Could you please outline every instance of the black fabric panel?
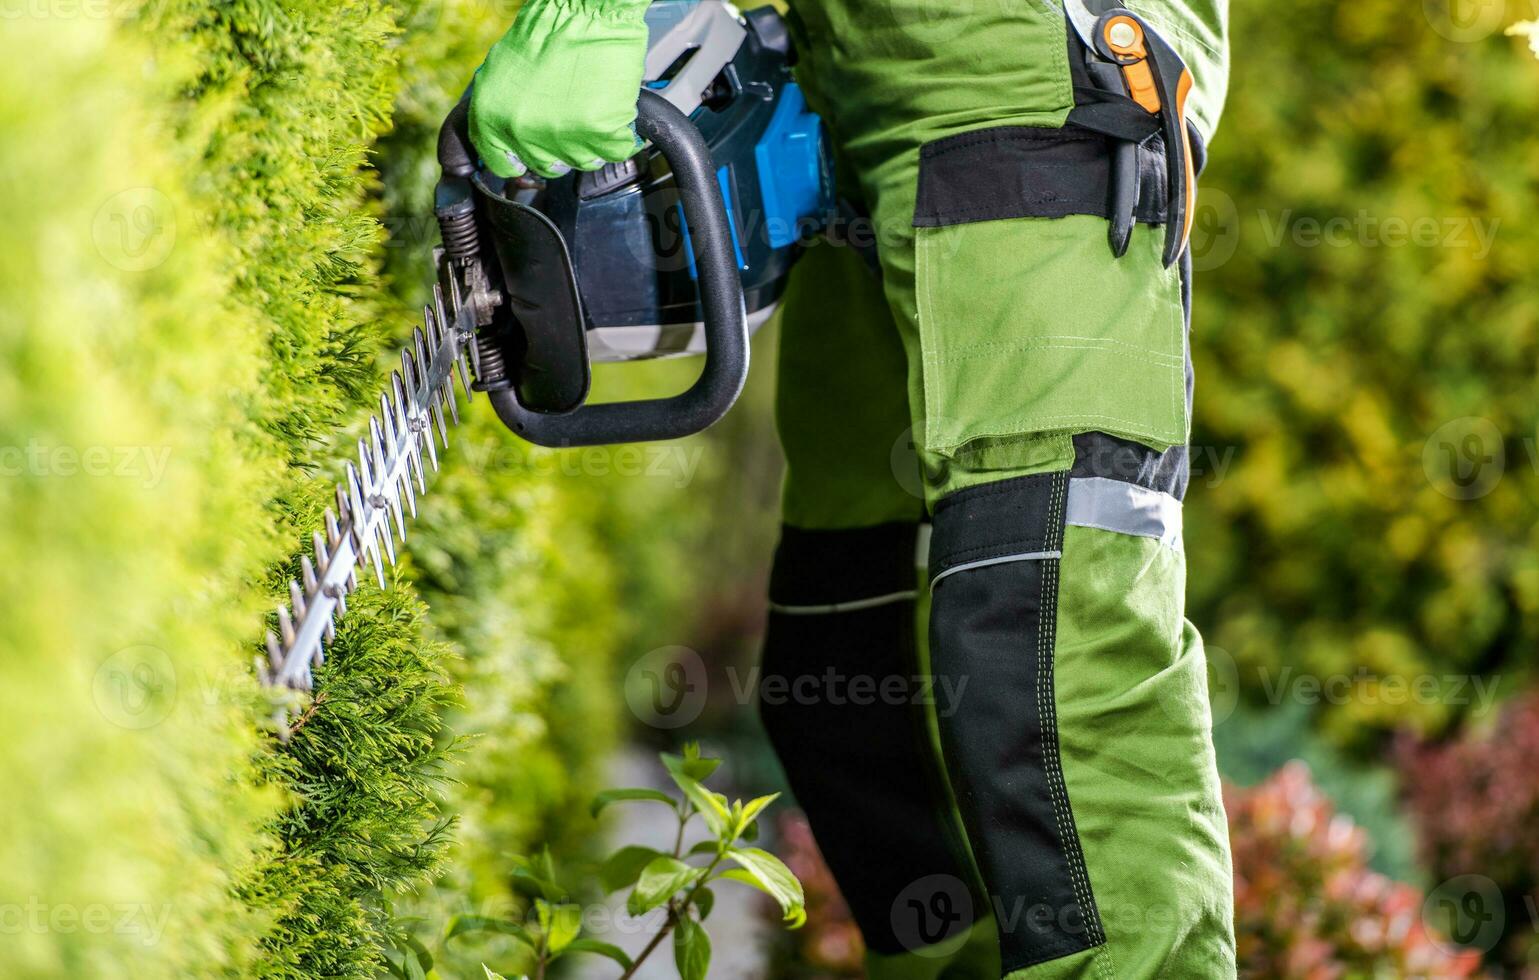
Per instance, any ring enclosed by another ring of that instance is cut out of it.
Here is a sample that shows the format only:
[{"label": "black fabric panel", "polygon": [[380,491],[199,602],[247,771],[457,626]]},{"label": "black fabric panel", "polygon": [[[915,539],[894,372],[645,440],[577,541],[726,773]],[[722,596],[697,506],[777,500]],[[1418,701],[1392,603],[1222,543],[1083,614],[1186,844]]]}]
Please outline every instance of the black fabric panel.
[{"label": "black fabric panel", "polygon": [[[937,227],[1008,218],[1035,217],[1054,218],[1077,214],[1109,217],[1110,138],[1075,126],[1058,129],[1012,126],[971,131],[926,144],[922,149],[914,226]],[[1162,141],[1155,137],[1139,147],[1139,202],[1135,214],[1136,220],[1154,225],[1166,221],[1166,167]]]},{"label": "black fabric panel", "polygon": [[783,605],[823,605],[878,597],[916,588],[915,562],[917,539],[917,523],[892,523],[860,529],[833,531],[811,531],[784,526],[771,578],[770,601]]},{"label": "black fabric panel", "polygon": [[1057,550],[1061,545],[1062,517],[1060,512],[1056,528],[1051,517],[1052,487],[1062,474],[1040,474],[970,488],[947,496],[936,505],[930,549],[929,573],[931,580],[960,565],[1020,554]]},{"label": "black fabric panel", "polygon": [[1140,443],[1099,432],[1089,432],[1073,436],[1076,458],[1070,475],[1075,478],[1106,478],[1128,483],[1184,499],[1189,481],[1189,449],[1185,446],[1173,447],[1162,453]]},{"label": "black fabric panel", "polygon": [[[941,719],[941,736],[951,783],[999,928],[1004,973],[1095,947],[1105,941],[1074,824],[1060,764],[1053,682],[1058,560],[1008,562],[963,570],[936,582],[932,598],[931,651],[937,683],[966,684],[961,710]],[[1055,548],[1060,541],[1068,478],[1061,472],[1042,480],[1015,480],[998,486],[1012,505],[968,491],[969,501],[937,511],[934,534],[945,550],[956,551],[955,542],[971,542],[978,533],[977,519],[997,530],[1000,515],[1043,516],[1042,543]]]},{"label": "black fabric panel", "polygon": [[[912,951],[958,936],[973,925],[976,912],[985,908],[976,892],[960,829],[951,823],[949,802],[924,720],[925,699],[937,696],[927,680],[916,680],[915,604],[911,599],[864,610],[826,615],[770,614],[758,694],[759,714],[794,792],[869,948],[884,955]],[[786,532],[773,574],[780,594],[827,602],[839,598],[813,580],[818,575],[825,587],[838,586],[837,572],[861,576],[860,589],[838,588],[839,595],[875,588],[885,592],[902,575],[905,587],[914,587],[914,524],[862,531]],[[804,586],[793,581],[797,574],[810,576]],[[896,545],[901,527],[906,548]]]}]

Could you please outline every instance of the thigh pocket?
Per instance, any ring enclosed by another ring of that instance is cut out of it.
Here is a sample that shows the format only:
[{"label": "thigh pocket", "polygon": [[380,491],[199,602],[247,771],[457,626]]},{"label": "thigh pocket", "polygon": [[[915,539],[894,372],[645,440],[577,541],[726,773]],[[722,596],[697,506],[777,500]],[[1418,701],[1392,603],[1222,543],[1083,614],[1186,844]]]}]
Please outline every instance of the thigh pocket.
[{"label": "thigh pocket", "polygon": [[[922,156],[916,236],[916,292],[922,358],[926,449],[949,456],[973,440],[1055,431],[1101,430],[1161,449],[1187,442],[1189,426],[1185,381],[1186,337],[1179,269],[1161,266],[1162,228],[1138,224],[1127,254],[1118,260],[1110,252],[1105,218],[1071,210],[1056,192],[1033,189],[1035,173],[1027,161],[1009,178],[1021,186],[998,191],[988,175],[974,175],[987,204],[968,204],[968,194],[944,186],[966,179],[945,146],[932,144]],[[1048,183],[1065,180],[1061,172],[1042,178]],[[1022,213],[1060,216],[1022,217]]]}]

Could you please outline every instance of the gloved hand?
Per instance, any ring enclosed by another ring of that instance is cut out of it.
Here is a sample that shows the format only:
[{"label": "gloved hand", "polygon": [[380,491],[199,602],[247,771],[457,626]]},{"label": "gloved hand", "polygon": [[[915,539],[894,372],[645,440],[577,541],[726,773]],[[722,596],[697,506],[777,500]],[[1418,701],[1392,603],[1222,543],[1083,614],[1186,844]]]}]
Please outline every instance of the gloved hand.
[{"label": "gloved hand", "polygon": [[545,177],[558,177],[574,168],[590,170],[631,157],[640,145],[633,128],[648,42],[644,16],[650,0],[528,0],[505,36],[494,46],[476,76],[469,114],[470,136],[488,169],[502,177],[517,177],[529,169]]}]

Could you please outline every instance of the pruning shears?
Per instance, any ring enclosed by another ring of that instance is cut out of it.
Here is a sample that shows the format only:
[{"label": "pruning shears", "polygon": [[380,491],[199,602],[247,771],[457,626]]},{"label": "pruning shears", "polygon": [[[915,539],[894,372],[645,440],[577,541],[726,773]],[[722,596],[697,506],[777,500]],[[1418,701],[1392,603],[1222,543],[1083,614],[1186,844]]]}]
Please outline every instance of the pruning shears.
[{"label": "pruning shears", "polygon": [[[1168,216],[1163,262],[1167,268],[1180,258],[1189,241],[1197,192],[1194,156],[1186,116],[1187,102],[1195,81],[1181,56],[1142,18],[1111,0],[1064,0],[1065,13],[1086,48],[1086,69],[1093,83],[1101,90],[1129,98],[1147,113],[1158,117],[1167,162]],[[1138,190],[1137,145],[1123,141],[1117,146],[1113,160],[1113,195],[1110,239],[1115,255],[1125,255],[1132,230]]]}]

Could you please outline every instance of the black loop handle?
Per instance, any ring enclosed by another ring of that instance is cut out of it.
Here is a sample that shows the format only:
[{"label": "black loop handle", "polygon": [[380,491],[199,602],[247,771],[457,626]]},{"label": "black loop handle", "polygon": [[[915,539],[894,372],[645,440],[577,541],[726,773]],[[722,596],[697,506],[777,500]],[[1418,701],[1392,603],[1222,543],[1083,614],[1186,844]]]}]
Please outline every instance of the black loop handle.
[{"label": "black loop handle", "polygon": [[750,357],[746,310],[731,226],[709,147],[688,117],[657,93],[643,89],[638,105],[638,133],[657,146],[671,167],[687,221],[697,268],[706,343],[705,363],[699,379],[684,393],[668,398],[584,406],[563,415],[541,414],[522,407],[512,389],[488,393],[499,418],[520,437],[546,447],[586,446],[667,440],[693,435],[717,423],[735,404],[747,380]]}]

